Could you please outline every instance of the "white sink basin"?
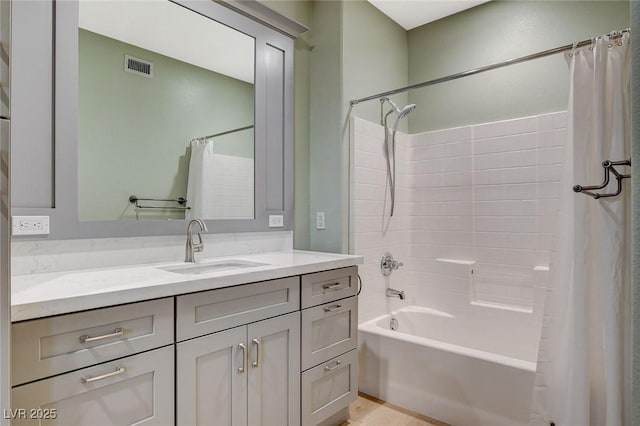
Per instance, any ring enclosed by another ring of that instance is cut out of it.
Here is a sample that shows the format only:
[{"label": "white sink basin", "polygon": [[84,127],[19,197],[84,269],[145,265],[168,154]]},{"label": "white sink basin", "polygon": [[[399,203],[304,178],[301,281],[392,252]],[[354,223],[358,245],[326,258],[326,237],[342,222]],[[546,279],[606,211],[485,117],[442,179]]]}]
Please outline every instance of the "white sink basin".
[{"label": "white sink basin", "polygon": [[268,265],[266,263],[254,262],[232,259],[227,260],[213,261],[206,262],[188,263],[179,265],[175,265],[157,268],[166,271],[180,274],[195,275],[206,274],[228,270],[249,268]]}]

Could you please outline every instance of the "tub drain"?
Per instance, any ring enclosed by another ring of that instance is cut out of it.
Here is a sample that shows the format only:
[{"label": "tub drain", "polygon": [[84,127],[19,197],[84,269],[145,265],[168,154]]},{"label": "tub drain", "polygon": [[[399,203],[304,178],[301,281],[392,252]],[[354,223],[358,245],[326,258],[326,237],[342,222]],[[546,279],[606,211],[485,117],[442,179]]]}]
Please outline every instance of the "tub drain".
[{"label": "tub drain", "polygon": [[398,329],[398,320],[394,317],[392,317],[390,321],[390,329],[395,331],[396,330]]}]

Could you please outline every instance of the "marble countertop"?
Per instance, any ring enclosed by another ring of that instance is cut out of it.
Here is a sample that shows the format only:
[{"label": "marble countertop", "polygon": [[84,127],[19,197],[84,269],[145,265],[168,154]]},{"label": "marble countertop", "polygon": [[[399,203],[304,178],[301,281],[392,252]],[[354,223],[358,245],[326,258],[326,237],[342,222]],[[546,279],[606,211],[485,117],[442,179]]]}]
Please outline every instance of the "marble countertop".
[{"label": "marble countertop", "polygon": [[356,265],[363,263],[363,257],[328,253],[291,250],[293,251],[274,252],[198,259],[198,265],[210,262],[238,261],[264,263],[259,266],[231,269],[198,274],[183,274],[161,269],[188,265],[183,262],[176,262],[68,271],[62,272],[12,276],[11,295],[12,309],[11,316],[13,322],[66,313],[164,297],[302,274]]}]

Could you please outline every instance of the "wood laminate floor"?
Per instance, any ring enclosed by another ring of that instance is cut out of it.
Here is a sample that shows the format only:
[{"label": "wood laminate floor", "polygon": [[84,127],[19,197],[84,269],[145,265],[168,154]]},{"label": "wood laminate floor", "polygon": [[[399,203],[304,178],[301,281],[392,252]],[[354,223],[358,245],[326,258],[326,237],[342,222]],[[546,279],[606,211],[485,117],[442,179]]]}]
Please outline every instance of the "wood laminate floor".
[{"label": "wood laminate floor", "polygon": [[351,404],[350,409],[350,419],[339,426],[359,425],[360,426],[448,426],[447,424],[410,411],[381,400],[366,394],[359,393],[358,399]]}]

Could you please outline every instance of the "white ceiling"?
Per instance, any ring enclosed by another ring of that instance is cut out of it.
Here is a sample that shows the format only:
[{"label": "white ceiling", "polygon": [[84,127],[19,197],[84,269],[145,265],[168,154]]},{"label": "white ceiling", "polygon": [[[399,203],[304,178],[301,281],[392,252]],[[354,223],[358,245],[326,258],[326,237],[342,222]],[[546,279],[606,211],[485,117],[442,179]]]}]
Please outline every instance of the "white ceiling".
[{"label": "white ceiling", "polygon": [[489,1],[490,0],[367,0],[373,5],[401,26],[408,30],[459,12]]}]

